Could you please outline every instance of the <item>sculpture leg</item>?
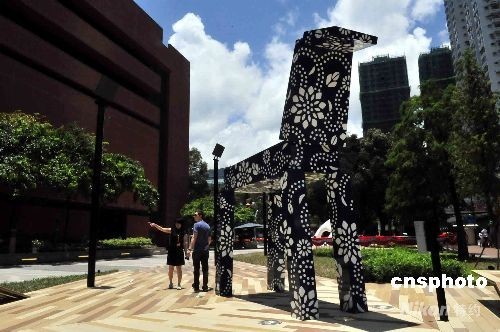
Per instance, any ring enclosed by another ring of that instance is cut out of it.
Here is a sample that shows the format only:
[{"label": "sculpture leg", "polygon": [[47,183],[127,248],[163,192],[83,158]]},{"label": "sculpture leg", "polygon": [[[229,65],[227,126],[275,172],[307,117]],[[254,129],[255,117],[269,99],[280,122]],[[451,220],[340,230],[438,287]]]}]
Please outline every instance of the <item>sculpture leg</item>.
[{"label": "sculpture leg", "polygon": [[290,170],[284,174],[281,180],[281,184],[283,192],[282,207],[283,213],[286,217],[281,226],[285,235],[290,291],[292,297],[291,302],[292,316],[301,320],[314,319],[319,319],[317,294],[316,289],[311,234],[308,217],[308,209],[305,197],[306,195],[305,179],[303,171],[297,170]]},{"label": "sculpture leg", "polygon": [[216,245],[217,245],[216,270],[216,294],[222,296],[232,296],[233,255],[234,223],[234,204],[235,200],[234,195],[234,191],[223,191],[219,197],[219,214],[218,218],[219,222],[217,241]]},{"label": "sculpture leg", "polygon": [[356,215],[351,194],[351,184],[349,175],[339,173],[327,174],[326,181],[331,220],[333,243],[333,253],[338,275],[338,283],[341,310],[355,313],[368,311],[365,290],[364,276],[360,250],[357,235]]},{"label": "sculpture leg", "polygon": [[268,202],[268,241],[268,289],[278,292],[284,292],[285,270],[285,253],[284,236],[280,234],[280,229],[279,225],[281,225],[283,219],[281,215],[281,209],[278,205],[278,196],[281,203],[281,194],[270,194]]},{"label": "sculpture leg", "polygon": [[273,265],[275,252],[273,235],[275,226],[274,227],[274,222],[272,214],[272,194],[267,194],[266,208],[264,212],[267,216],[267,290],[273,290],[273,286],[274,272]]}]

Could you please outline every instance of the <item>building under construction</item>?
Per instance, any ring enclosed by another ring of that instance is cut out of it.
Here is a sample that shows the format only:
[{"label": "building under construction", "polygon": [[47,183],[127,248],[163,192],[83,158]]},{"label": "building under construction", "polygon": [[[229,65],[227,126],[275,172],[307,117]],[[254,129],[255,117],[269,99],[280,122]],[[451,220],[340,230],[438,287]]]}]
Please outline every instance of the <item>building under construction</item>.
[{"label": "building under construction", "polygon": [[364,135],[371,128],[378,128],[385,132],[391,131],[393,127],[400,119],[400,114],[399,110],[402,102],[408,100],[410,96],[410,87],[408,81],[406,59],[404,56],[392,58],[388,56],[382,56],[374,57],[371,62],[361,63],[359,67],[360,93],[360,98],[362,109],[362,123]]},{"label": "building under construction", "polygon": [[450,84],[455,84],[455,77],[453,65],[452,51],[447,47],[440,47],[438,48],[434,48],[428,53],[424,53],[420,55],[418,60],[419,70],[419,78],[421,86],[426,81],[432,80],[438,87],[444,89]]}]

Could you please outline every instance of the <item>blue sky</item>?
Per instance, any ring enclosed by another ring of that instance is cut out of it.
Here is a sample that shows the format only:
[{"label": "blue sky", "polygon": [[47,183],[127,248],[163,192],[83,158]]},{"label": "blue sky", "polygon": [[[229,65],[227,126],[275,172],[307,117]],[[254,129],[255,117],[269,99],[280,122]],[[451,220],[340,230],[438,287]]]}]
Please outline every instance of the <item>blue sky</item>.
[{"label": "blue sky", "polygon": [[205,160],[210,162],[212,149],[216,142],[226,146],[226,150],[220,164],[224,166],[233,164],[277,142],[292,56],[293,43],[306,30],[335,25],[379,36],[379,45],[354,53],[348,131],[361,136],[361,114],[357,68],[358,63],[368,61],[375,55],[386,54],[393,56],[406,55],[412,94],[418,94],[418,68],[416,62],[419,54],[437,46],[448,43],[443,0],[339,0],[335,1],[317,0],[268,0],[254,1],[216,0],[209,1],[193,0],[134,0],[163,28],[164,43],[174,45],[191,63],[191,101],[190,146],[199,148]]}]

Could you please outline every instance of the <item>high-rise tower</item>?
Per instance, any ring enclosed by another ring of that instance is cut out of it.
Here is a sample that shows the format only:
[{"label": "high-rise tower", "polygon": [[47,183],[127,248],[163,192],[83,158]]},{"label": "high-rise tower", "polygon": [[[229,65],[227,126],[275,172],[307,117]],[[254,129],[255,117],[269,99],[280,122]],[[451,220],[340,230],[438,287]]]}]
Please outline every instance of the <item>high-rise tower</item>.
[{"label": "high-rise tower", "polygon": [[447,85],[455,82],[455,77],[451,50],[447,47],[442,47],[438,48],[434,48],[428,53],[420,54],[418,61],[419,71],[419,76],[420,84],[426,81],[431,80],[435,82],[439,87],[444,89]]},{"label": "high-rise tower", "polygon": [[444,0],[448,28],[454,64],[463,55],[466,48],[471,48],[479,64],[486,71],[491,84],[492,91],[496,92],[500,92],[500,0]]},{"label": "high-rise tower", "polygon": [[379,56],[374,58],[372,62],[361,63],[359,66],[360,98],[362,109],[362,119],[363,133],[366,134],[367,130],[371,128],[378,128],[385,132],[391,131],[393,127],[400,119],[400,114],[399,110],[402,102],[408,100],[410,96],[410,87],[408,81],[406,59],[404,56],[391,58],[388,56]]}]

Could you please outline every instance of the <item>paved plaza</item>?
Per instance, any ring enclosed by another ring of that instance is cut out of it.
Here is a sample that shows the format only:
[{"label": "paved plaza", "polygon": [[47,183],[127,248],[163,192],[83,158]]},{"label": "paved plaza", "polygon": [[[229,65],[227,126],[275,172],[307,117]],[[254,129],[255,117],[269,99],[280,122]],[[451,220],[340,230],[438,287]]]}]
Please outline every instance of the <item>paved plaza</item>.
[{"label": "paved plaza", "polygon": [[[183,284],[187,288],[180,290],[167,290],[166,266],[147,266],[146,261],[141,268],[125,270],[96,278],[96,288],[88,289],[84,280],[29,293],[30,298],[2,306],[0,314],[0,330],[11,331],[238,331],[401,331],[405,330],[420,331],[432,330],[453,331],[500,331],[500,322],[498,306],[499,298],[494,287],[489,286],[484,289],[447,290],[446,294],[450,312],[450,322],[440,322],[436,313],[426,308],[435,306],[436,300],[435,294],[421,289],[410,289],[392,290],[390,284],[367,284],[367,295],[370,312],[362,314],[349,314],[339,310],[337,283],[333,280],[317,276],[317,287],[320,310],[320,319],[316,321],[300,321],[289,317],[289,295],[266,291],[266,267],[234,261],[233,298],[218,297],[212,292],[205,293],[193,293],[189,286],[192,282],[192,265],[186,265]],[[211,262],[210,274],[213,281],[215,270]],[[262,325],[266,323],[278,323],[275,325]]]},{"label": "paved plaza", "polygon": [[[63,263],[8,266],[0,267],[0,282],[13,282],[17,281],[30,280],[34,278],[50,277],[55,276],[78,275],[85,274],[89,271],[87,262],[61,262]],[[152,267],[160,266],[166,262],[167,255],[156,255],[149,257],[124,259],[102,260],[96,261],[96,271],[99,270],[102,272],[112,270],[137,270]]]},{"label": "paved plaza", "polygon": [[[88,270],[88,265],[86,261],[84,262],[65,262],[49,264],[28,264],[13,266],[0,266],[0,283],[5,282],[14,282],[18,281],[31,280],[35,278],[51,277],[71,275],[86,274]],[[165,265],[167,258],[167,254],[137,258],[115,259],[101,259],[96,262],[96,271],[125,270],[138,270],[150,267],[156,267]],[[261,249],[243,249],[234,251],[234,255],[244,254],[263,250]],[[188,267],[184,268],[191,272],[192,269],[191,261],[187,261]],[[212,250],[210,256],[210,261],[213,266],[214,255]]]}]

